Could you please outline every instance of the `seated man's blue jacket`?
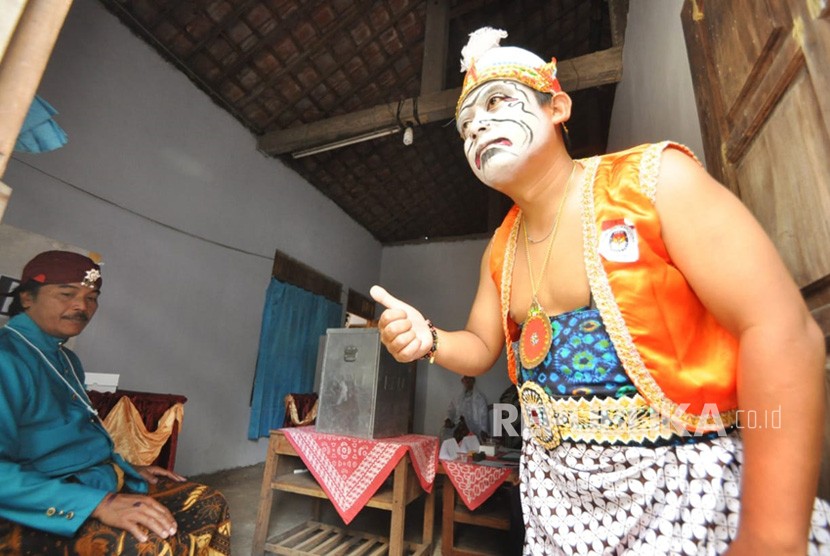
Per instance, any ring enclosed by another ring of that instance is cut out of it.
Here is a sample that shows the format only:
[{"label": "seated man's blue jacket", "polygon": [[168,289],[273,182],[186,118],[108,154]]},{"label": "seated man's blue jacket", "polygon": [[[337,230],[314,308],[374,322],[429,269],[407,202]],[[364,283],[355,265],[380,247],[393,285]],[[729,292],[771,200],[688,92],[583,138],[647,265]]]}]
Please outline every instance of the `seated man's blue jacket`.
[{"label": "seated man's blue jacket", "polygon": [[[79,359],[74,353],[63,347],[60,339],[47,335],[24,313],[12,318],[0,331],[0,517],[31,527],[65,536],[73,535],[107,494],[116,490],[117,479],[113,463],[124,470],[126,488],[134,492],[147,493],[147,485],[140,475],[115,452],[113,442],[97,417],[92,415],[80,399],[87,400],[78,383],[83,384],[85,375]],[[36,350],[9,328],[13,328],[39,349],[54,367],[50,367]],[[56,370],[62,374],[68,385],[57,376]]]}]

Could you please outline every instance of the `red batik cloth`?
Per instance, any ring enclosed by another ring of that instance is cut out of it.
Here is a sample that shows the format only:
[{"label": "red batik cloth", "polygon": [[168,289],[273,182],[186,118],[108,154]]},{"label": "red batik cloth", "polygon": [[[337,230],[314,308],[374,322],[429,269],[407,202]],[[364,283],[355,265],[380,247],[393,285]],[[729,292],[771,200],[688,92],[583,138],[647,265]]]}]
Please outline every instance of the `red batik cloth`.
[{"label": "red batik cloth", "polygon": [[318,433],[313,426],[281,429],[286,437],[329,498],[345,523],[350,523],[384,482],[404,455],[408,452],[416,475],[424,491],[431,492],[435,477],[438,458],[438,441],[436,437],[413,434],[375,440],[329,434]]},{"label": "red batik cloth", "polygon": [[469,510],[474,510],[489,498],[511,473],[512,469],[508,467],[499,467],[487,466],[474,463],[467,463],[445,460],[441,460],[441,464],[460,497]]}]

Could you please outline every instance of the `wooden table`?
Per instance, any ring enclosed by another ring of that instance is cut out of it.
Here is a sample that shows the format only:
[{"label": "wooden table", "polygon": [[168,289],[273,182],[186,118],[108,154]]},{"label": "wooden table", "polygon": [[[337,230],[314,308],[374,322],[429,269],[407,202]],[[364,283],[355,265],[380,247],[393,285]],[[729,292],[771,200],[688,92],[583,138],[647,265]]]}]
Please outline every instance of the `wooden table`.
[{"label": "wooden table", "polygon": [[252,555],[259,556],[265,552],[295,556],[302,555],[327,555],[341,554],[359,547],[372,554],[387,554],[391,556],[412,555],[426,555],[431,553],[434,529],[434,490],[427,494],[425,501],[422,543],[418,544],[404,542],[404,535],[406,506],[424,494],[412,467],[408,453],[394,467],[392,485],[381,487],[365,505],[391,512],[390,532],[388,539],[319,523],[319,504],[315,504],[314,514],[311,520],[293,529],[266,541],[268,531],[274,491],[289,492],[321,499],[328,499],[326,493],[308,471],[294,474],[294,470],[305,468],[301,459],[282,431],[276,430],[271,432],[252,547]]},{"label": "wooden table", "polygon": [[[478,508],[474,511],[470,511],[463,503],[457,505],[457,494],[454,486],[447,476],[443,465],[439,465],[437,473],[443,476],[442,515],[442,541],[441,546],[442,556],[478,556],[489,553],[460,548],[455,545],[455,523],[467,524],[507,531],[510,531],[510,507],[496,509]],[[518,479],[518,469],[513,469],[505,481],[515,483]]]}]

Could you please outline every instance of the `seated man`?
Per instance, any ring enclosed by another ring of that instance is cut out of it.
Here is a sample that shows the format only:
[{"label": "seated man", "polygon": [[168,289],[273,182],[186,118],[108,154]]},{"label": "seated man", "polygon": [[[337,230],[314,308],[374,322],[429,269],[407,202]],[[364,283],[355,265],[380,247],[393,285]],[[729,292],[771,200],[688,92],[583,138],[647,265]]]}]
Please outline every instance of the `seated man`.
[{"label": "seated man", "polygon": [[76,354],[62,346],[66,340],[81,333],[97,309],[102,280],[99,266],[86,256],[64,251],[47,251],[36,256],[24,267],[19,287],[15,290],[9,322],[0,330],[0,522],[0,554],[229,554],[231,529],[227,505],[220,492],[187,481],[179,475],[156,466],[132,466],[119,455],[84,391],[84,371]]}]

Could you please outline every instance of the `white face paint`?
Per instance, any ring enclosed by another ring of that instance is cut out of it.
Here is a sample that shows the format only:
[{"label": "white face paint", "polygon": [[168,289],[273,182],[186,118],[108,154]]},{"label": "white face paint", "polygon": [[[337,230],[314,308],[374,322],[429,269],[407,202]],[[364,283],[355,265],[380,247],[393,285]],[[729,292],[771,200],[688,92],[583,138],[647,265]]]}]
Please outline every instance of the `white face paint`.
[{"label": "white face paint", "polygon": [[467,96],[459,112],[457,125],[464,143],[464,152],[470,166],[478,178],[487,185],[499,189],[499,184],[509,182],[529,159],[555,136],[555,129],[550,120],[550,113],[539,104],[534,90],[515,81],[504,80],[485,83]]}]

